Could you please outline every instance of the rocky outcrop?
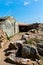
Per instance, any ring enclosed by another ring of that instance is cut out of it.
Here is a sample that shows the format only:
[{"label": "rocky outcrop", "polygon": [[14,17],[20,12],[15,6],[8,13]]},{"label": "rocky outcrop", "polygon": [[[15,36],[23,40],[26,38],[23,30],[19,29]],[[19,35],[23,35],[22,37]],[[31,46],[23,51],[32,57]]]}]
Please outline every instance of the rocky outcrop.
[{"label": "rocky outcrop", "polygon": [[[18,64],[18,65],[29,65],[29,64],[32,65],[33,64],[33,65],[40,65],[39,59],[40,60],[39,51],[38,48],[40,49],[40,46],[39,45],[36,45],[37,47],[31,45],[29,45],[29,41],[28,44],[25,41],[28,39],[24,40],[23,36],[22,39],[14,41],[14,43],[12,42],[12,43],[10,43],[10,44],[6,50],[3,51],[5,52],[5,56],[6,56],[5,62],[12,63],[12,64]],[[29,37],[29,35],[31,35],[31,34],[28,34],[26,33],[24,34],[25,38],[28,38]],[[40,53],[43,53],[42,51]],[[32,37],[32,38],[34,38]],[[36,40],[36,39],[34,41]],[[32,33],[33,34],[33,33]],[[32,42],[33,43],[33,42]]]},{"label": "rocky outcrop", "polygon": [[7,39],[6,33],[4,32],[2,31],[4,30],[0,30],[0,48],[3,47],[3,46]]},{"label": "rocky outcrop", "polygon": [[35,61],[30,61],[32,60],[25,58],[27,59],[23,58],[15,57],[14,56],[12,53],[9,57],[7,57],[5,61],[10,63],[11,61],[13,64],[22,65],[37,65],[39,64]]},{"label": "rocky outcrop", "polygon": [[6,33],[2,30],[0,30],[0,41],[6,39],[7,38]]},{"label": "rocky outcrop", "polygon": [[39,53],[39,54],[43,56],[43,43],[38,43],[37,45],[37,49]]},{"label": "rocky outcrop", "polygon": [[[17,45],[19,48],[17,48],[17,50],[15,49],[16,46],[15,46],[15,44],[12,44],[10,43],[9,47],[8,47],[8,49],[7,48],[5,52],[6,53],[5,56],[6,56],[6,59],[4,60],[5,62],[12,63],[12,64],[17,64],[17,65],[38,65],[39,63],[38,59],[36,57],[38,56],[36,56],[37,54],[36,50],[35,50],[35,48],[26,45],[22,45],[22,44],[18,43],[19,44],[19,46]],[[37,59],[37,61],[34,58],[36,58]],[[25,54],[23,55],[23,54]],[[34,61],[33,60],[34,59]],[[7,53],[6,52],[7,52]],[[33,59],[32,59],[33,58]]]},{"label": "rocky outcrop", "polygon": [[41,23],[39,24],[37,29],[41,31],[43,31],[43,23]]}]

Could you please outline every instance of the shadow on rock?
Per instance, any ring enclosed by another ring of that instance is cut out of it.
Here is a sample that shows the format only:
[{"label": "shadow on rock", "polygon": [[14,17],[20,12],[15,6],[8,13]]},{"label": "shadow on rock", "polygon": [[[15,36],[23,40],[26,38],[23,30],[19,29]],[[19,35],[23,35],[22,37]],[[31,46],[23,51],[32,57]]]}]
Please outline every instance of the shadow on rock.
[{"label": "shadow on rock", "polygon": [[10,44],[7,49],[4,50],[4,52],[6,52],[12,50],[16,50],[17,49],[16,46],[11,43]]},{"label": "shadow on rock", "polygon": [[6,51],[5,56],[9,56],[11,54],[15,52],[7,52]]},{"label": "shadow on rock", "polygon": [[13,61],[8,58],[7,57],[4,61],[7,63],[15,64]]},{"label": "shadow on rock", "polygon": [[15,62],[8,58],[7,57],[4,61],[4,62],[16,65],[20,65],[22,64],[18,64],[17,62]]},{"label": "shadow on rock", "polygon": [[42,56],[43,56],[43,43],[38,43],[37,46],[38,53]]}]

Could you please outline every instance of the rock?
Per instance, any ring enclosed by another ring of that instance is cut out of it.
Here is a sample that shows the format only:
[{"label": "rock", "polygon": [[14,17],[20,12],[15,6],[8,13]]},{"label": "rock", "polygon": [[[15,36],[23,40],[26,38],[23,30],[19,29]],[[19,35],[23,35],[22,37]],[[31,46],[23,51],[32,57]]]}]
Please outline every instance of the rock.
[{"label": "rock", "polygon": [[16,44],[14,44],[10,43],[7,49],[4,50],[4,52],[7,52],[12,50],[16,50],[17,48]]},{"label": "rock", "polygon": [[38,43],[37,46],[38,53],[43,56],[43,43]]},{"label": "rock", "polygon": [[23,37],[20,39],[24,40],[27,40],[29,36],[26,34],[21,36]]},{"label": "rock", "polygon": [[41,31],[43,31],[43,23],[41,23],[39,24],[37,29]]},{"label": "rock", "polygon": [[5,56],[9,56],[11,54],[15,52],[13,51],[14,52],[9,51],[11,52],[7,52],[6,51]]},{"label": "rock", "polygon": [[10,43],[7,49],[4,50],[5,54],[5,56],[9,56],[10,54],[14,54],[16,57],[17,50],[18,52],[17,46],[11,43]]},{"label": "rock", "polygon": [[7,60],[10,60],[7,62],[11,61],[10,62],[12,61],[14,64],[25,65],[38,65],[37,62],[33,61],[30,61],[32,60],[25,58],[27,59],[16,57],[13,55],[9,55],[11,56],[7,57]]},{"label": "rock", "polygon": [[2,41],[0,41],[0,48],[3,48],[4,44],[6,44],[6,40]]},{"label": "rock", "polygon": [[30,32],[35,33],[39,32],[35,29],[31,29]]},{"label": "rock", "polygon": [[0,30],[0,48],[3,47],[4,44],[6,43],[7,39],[6,33],[2,30]]},{"label": "rock", "polygon": [[25,43],[25,40],[18,40],[16,41],[13,42],[17,44],[19,43],[21,44]]},{"label": "rock", "polygon": [[0,41],[6,39],[7,38],[6,33],[2,30],[0,30]]},{"label": "rock", "polygon": [[24,57],[31,58],[33,56],[34,58],[36,54],[37,55],[36,49],[32,47],[28,46],[23,46],[21,54],[23,58]]},{"label": "rock", "polygon": [[17,48],[18,46],[18,52],[17,50],[16,56],[19,57],[30,58],[37,59],[35,58],[39,59],[39,56],[37,55],[37,51],[34,47],[30,47],[30,46],[26,44],[27,45],[18,43]]},{"label": "rock", "polygon": [[27,33],[24,34],[26,35],[30,36],[29,35],[28,31]]},{"label": "rock", "polygon": [[40,65],[43,65],[43,60],[41,58],[39,61]]}]

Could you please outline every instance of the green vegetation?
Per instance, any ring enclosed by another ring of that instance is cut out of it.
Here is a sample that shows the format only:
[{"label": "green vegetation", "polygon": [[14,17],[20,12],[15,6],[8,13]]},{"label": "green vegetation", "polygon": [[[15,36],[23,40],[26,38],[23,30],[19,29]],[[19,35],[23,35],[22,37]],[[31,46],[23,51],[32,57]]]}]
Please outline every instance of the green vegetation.
[{"label": "green vegetation", "polygon": [[10,36],[9,38],[7,34],[7,40],[10,40]]}]

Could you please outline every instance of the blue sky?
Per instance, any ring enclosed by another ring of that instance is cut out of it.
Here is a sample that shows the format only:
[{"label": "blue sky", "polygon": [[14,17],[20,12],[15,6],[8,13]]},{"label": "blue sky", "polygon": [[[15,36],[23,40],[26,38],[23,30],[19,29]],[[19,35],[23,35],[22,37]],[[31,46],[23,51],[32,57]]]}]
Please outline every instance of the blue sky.
[{"label": "blue sky", "polygon": [[0,17],[5,16],[13,16],[16,20],[16,21],[20,22],[29,23],[33,23],[38,22],[43,23],[43,0],[0,0]]}]

